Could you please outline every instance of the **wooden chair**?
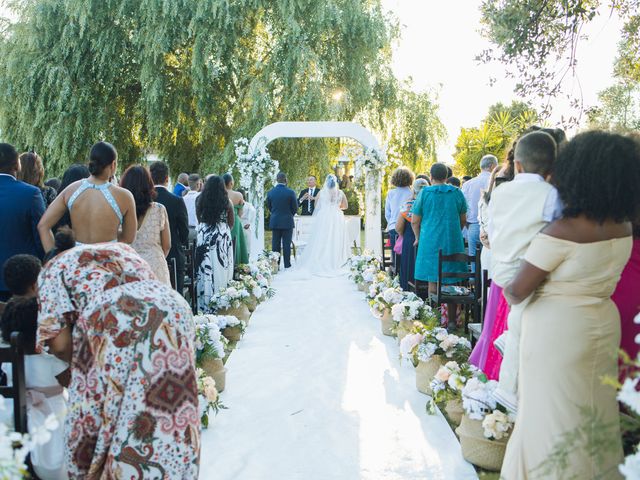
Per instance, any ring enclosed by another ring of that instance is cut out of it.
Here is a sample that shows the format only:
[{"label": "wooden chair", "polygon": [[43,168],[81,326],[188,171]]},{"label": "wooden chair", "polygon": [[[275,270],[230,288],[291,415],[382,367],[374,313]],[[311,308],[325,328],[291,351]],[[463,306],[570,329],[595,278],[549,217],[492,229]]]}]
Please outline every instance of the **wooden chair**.
[{"label": "wooden chair", "polygon": [[[464,253],[449,255],[443,255],[442,250],[439,251],[437,293],[429,295],[430,303],[437,307],[444,304],[464,305],[465,314],[465,333],[469,333],[469,316],[472,311],[474,321],[481,322],[481,315],[482,309],[481,302],[482,288],[480,268],[480,255],[470,256]],[[469,294],[465,295],[452,295],[442,291],[443,284],[442,279],[453,278],[462,279],[454,285],[465,287],[469,289]],[[447,272],[443,271],[443,263],[464,263],[467,267],[466,271],[458,272]],[[472,272],[468,265],[475,264],[475,270]]]},{"label": "wooden chair", "polygon": [[[196,243],[194,240],[185,251],[185,276],[184,287],[187,291],[193,313],[197,313],[197,300],[196,277]],[[180,293],[184,295],[184,291]]]},{"label": "wooden chair", "polygon": [[169,275],[171,286],[174,290],[177,290],[177,272],[176,259],[172,257],[173,258],[167,259],[167,263],[169,272]]},{"label": "wooden chair", "polygon": [[24,350],[21,332],[12,332],[10,339],[10,346],[0,347],[0,364],[6,363],[12,366],[12,386],[0,386],[0,395],[13,400],[14,422],[14,427],[16,432],[27,433],[27,414],[25,377],[24,354]]},{"label": "wooden chair", "polygon": [[388,231],[387,233],[383,228],[382,233],[382,262],[381,267],[386,273],[387,269],[395,276],[395,269],[393,263],[393,253],[390,246],[390,237]]}]

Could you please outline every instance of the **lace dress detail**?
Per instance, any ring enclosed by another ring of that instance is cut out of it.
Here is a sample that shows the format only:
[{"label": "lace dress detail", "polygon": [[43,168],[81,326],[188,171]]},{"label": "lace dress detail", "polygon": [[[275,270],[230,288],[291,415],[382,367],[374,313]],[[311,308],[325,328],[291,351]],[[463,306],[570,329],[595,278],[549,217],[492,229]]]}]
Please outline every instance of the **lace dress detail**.
[{"label": "lace dress detail", "polygon": [[132,246],[140,256],[148,263],[158,280],[170,286],[170,279],[167,262],[163,250],[161,242],[161,232],[165,228],[166,216],[166,212],[165,207],[161,204],[153,202],[144,217],[137,232],[136,238]]}]

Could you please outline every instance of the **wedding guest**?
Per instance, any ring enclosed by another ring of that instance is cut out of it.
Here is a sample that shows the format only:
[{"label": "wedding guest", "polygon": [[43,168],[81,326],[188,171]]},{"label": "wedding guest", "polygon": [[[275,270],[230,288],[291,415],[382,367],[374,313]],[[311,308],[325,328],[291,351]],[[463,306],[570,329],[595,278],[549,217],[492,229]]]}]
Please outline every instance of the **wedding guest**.
[{"label": "wedding guest", "polygon": [[194,352],[195,329],[190,308],[184,299],[168,286],[156,280],[149,266],[127,244],[108,244],[79,246],[59,255],[44,267],[38,283],[40,309],[37,339],[39,345],[58,357],[71,361],[71,382],[68,389],[70,407],[65,422],[65,459],[69,478],[138,478],[144,470],[146,476],[157,478],[198,478],[200,422]]},{"label": "wedding guest", "polygon": [[462,178],[462,185],[463,185],[467,182],[473,178],[473,177],[468,175],[464,175]]},{"label": "wedding guest", "polygon": [[241,217],[243,213],[243,208],[245,203],[243,195],[239,192],[234,190],[234,180],[232,174],[226,173],[223,178],[229,197],[234,209],[234,224],[232,230],[232,236],[234,247],[234,262],[236,265],[241,264],[249,264],[249,259],[245,236],[243,230],[243,226],[241,221]]},{"label": "wedding guest", "polygon": [[[256,210],[254,206],[249,202],[245,202],[242,211],[242,215],[240,218],[242,225],[247,247],[249,254],[251,251],[251,246],[252,240],[255,234],[255,230]],[[238,191],[243,195],[243,198],[246,198],[246,193],[243,189]]]},{"label": "wedding guest", "polygon": [[[0,206],[0,229],[3,233],[0,237],[0,270],[2,270],[6,261],[13,256],[19,254],[30,254],[42,258],[44,253],[37,230],[37,226],[45,210],[45,203],[40,189],[36,187],[17,180],[20,169],[20,163],[18,154],[14,147],[5,143],[0,143]],[[0,280],[0,303],[5,301],[12,295],[1,277]]]},{"label": "wedding guest", "polygon": [[47,179],[44,183],[45,186],[53,188],[56,192],[57,195],[57,192],[61,191],[60,187],[61,185],[61,180],[58,178],[53,178]]},{"label": "wedding guest", "polygon": [[461,188],[461,184],[460,179],[454,176],[449,178],[448,178],[446,183],[453,186],[457,188]]},{"label": "wedding guest", "polygon": [[297,199],[294,191],[287,187],[287,175],[283,172],[279,172],[277,176],[277,185],[269,191],[267,195],[267,206],[271,213],[269,227],[272,231],[272,251],[282,253],[285,268],[290,268],[291,247],[294,225],[294,215],[298,212]]},{"label": "wedding guest", "polygon": [[71,228],[67,226],[64,226],[57,230],[54,237],[55,241],[55,246],[44,256],[43,261],[46,264],[58,255],[63,252],[75,247],[76,245],[75,237]]},{"label": "wedding guest", "polygon": [[171,249],[171,235],[167,211],[163,205],[154,201],[156,196],[153,181],[149,172],[144,166],[135,165],[128,168],[121,179],[120,186],[131,192],[135,200],[138,229],[135,240],[131,245],[136,251],[149,265],[159,281],[171,285],[166,257]]},{"label": "wedding guest", "polygon": [[307,178],[307,188],[303,189],[300,193],[298,197],[298,202],[301,207],[301,215],[305,216],[309,216],[313,214],[315,207],[315,198],[318,193],[321,190],[317,188],[317,180],[315,176],[312,175]]},{"label": "wedding guest", "polygon": [[197,203],[197,214],[199,222],[197,229],[197,240],[195,264],[196,268],[196,283],[198,303],[198,309],[200,313],[209,314],[215,313],[209,305],[214,294],[225,288],[233,277],[234,269],[234,258],[231,232],[235,221],[234,212],[222,177],[212,176],[207,180]]},{"label": "wedding guest", "polygon": [[409,283],[414,281],[415,257],[415,236],[411,227],[412,219],[412,209],[416,198],[422,189],[430,184],[424,179],[420,178],[415,180],[412,187],[413,194],[410,200],[406,202],[399,215],[396,224],[396,230],[398,235],[402,237],[402,245],[400,267],[400,284],[403,290],[409,291]]},{"label": "wedding guest", "polygon": [[385,202],[385,218],[387,222],[387,230],[390,240],[394,266],[397,268],[397,255],[393,252],[397,235],[395,228],[398,217],[401,209],[412,196],[413,192],[411,188],[415,177],[412,171],[406,167],[399,167],[392,173],[391,182],[392,188],[388,191]]},{"label": "wedding guest", "polygon": [[185,173],[180,173],[177,178],[177,181],[173,191],[174,195],[180,197],[184,197],[189,190],[190,189],[189,184],[189,174]]},{"label": "wedding guest", "polygon": [[169,224],[171,240],[171,248],[167,257],[168,262],[175,261],[175,273],[176,281],[175,288],[181,295],[184,290],[185,262],[186,262],[185,249],[189,247],[189,235],[188,216],[185,204],[183,198],[178,197],[170,192],[168,188],[169,176],[169,169],[166,163],[159,161],[155,161],[150,167],[150,171],[155,187],[156,197],[156,201],[164,206],[167,212]]},{"label": "wedding guest", "polygon": [[202,191],[203,182],[199,174],[191,174],[188,178],[189,190],[185,192],[182,196],[187,210],[189,223],[189,227],[192,231],[192,237],[195,233],[195,230],[198,225],[198,221],[196,211],[196,200]]},{"label": "wedding guest", "polygon": [[[87,166],[82,164],[73,164],[66,169],[63,175],[60,186],[57,190],[59,196],[68,186],[69,186],[73,183],[83,179],[88,178],[91,174]],[[71,227],[71,219],[68,211],[67,210],[55,226],[53,230],[56,231],[63,226],[67,226]]]},{"label": "wedding guest", "polygon": [[[489,209],[489,241],[494,249],[491,255],[493,282],[502,287],[506,286],[513,278],[531,241],[548,223],[562,216],[562,206],[556,189],[546,181],[552,170],[557,154],[557,145],[553,137],[543,131],[536,131],[525,135],[519,139],[514,154],[516,175],[513,181],[500,187],[493,192]],[[499,385],[495,395],[503,405],[513,411],[517,409],[517,379],[520,336],[521,314],[526,302],[519,306],[510,308],[504,337],[505,345],[498,378]]]},{"label": "wedding guest", "polygon": [[[416,238],[417,252],[414,279],[428,283],[429,293],[437,293],[439,254],[440,250],[445,256],[464,252],[464,243],[462,233],[462,229],[466,222],[467,205],[461,190],[445,183],[447,179],[447,166],[441,163],[435,163],[431,168],[432,185],[422,189],[413,206],[412,213],[412,227]],[[467,264],[459,262],[445,262],[443,266],[443,272],[464,272],[467,268]],[[448,305],[449,319],[454,319],[456,310],[455,305]],[[447,284],[458,283],[458,278],[443,278],[440,283]],[[450,321],[449,328],[453,328],[454,322]]]},{"label": "wedding guest", "polygon": [[45,201],[45,205],[48,207],[57,196],[57,192],[54,188],[44,185],[44,167],[41,157],[34,152],[30,152],[26,153],[22,153],[19,158],[21,166],[20,172],[18,174],[18,179],[28,184],[35,186],[39,188]]},{"label": "wedding guest", "polygon": [[44,250],[48,251],[54,247],[54,237],[52,229],[68,210],[78,243],[89,244],[120,241],[126,243],[132,243],[135,239],[137,227],[135,202],[131,193],[127,190],[117,186],[110,182],[117,169],[117,151],[110,143],[98,142],[91,149],[89,156],[89,170],[91,174],[89,178],[75,182],[61,192],[42,217],[38,227]]},{"label": "wedding guest", "polygon": [[63,423],[67,408],[63,387],[67,385],[68,373],[68,364],[52,355],[45,352],[36,354],[35,349],[38,309],[37,282],[42,266],[38,258],[28,255],[17,255],[7,261],[4,271],[5,278],[14,295],[4,309],[0,323],[0,328],[4,342],[9,343],[11,334],[17,331],[22,333],[25,350],[25,384],[27,391],[27,424],[29,433],[33,435],[39,428],[43,427],[49,415],[53,414],[60,423],[59,427],[52,431],[50,440],[45,445],[36,445],[30,453],[30,460],[36,474],[41,480],[56,480],[67,478],[64,457],[65,444]]},{"label": "wedding guest", "polygon": [[480,229],[478,219],[478,207],[482,191],[487,189],[492,171],[496,168],[498,163],[497,158],[493,155],[484,155],[480,162],[480,167],[481,171],[479,175],[468,181],[462,186],[462,190],[468,205],[469,210],[467,214],[467,226],[468,254],[472,256],[476,255],[481,246],[480,239]]},{"label": "wedding guest", "polygon": [[[564,218],[551,223],[533,240],[515,277],[505,288],[505,295],[513,306],[534,295],[523,311],[519,377],[519,408],[514,430],[509,441],[501,474],[503,478],[519,480],[532,477],[546,465],[549,473],[545,478],[613,478],[623,457],[616,390],[602,379],[617,377],[617,351],[620,340],[620,315],[610,298],[622,271],[629,258],[633,244],[631,219],[637,218],[640,201],[640,149],[631,139],[607,132],[586,132],[578,135],[562,149],[554,169],[553,180],[564,205]],[[561,463],[549,465],[561,441],[581,431],[581,441]],[[594,455],[588,445],[606,445]],[[599,427],[584,428],[597,419]]]}]

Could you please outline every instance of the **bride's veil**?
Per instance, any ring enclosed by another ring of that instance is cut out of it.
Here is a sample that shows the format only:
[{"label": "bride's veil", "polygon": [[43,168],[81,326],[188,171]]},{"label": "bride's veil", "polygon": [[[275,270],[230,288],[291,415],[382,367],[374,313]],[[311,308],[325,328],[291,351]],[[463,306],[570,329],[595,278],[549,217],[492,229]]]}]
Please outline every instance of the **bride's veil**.
[{"label": "bride's veil", "polygon": [[340,191],[336,176],[330,173],[326,178],[323,187],[319,193],[319,197],[316,202],[314,212],[314,217],[325,205],[325,207],[336,204],[340,202]]}]

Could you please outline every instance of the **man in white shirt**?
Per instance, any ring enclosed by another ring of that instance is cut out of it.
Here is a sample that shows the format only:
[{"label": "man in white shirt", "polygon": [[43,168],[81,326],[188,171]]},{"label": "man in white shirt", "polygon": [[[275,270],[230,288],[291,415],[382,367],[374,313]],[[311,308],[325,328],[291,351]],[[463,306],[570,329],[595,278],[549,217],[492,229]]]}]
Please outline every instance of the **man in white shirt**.
[{"label": "man in white shirt", "polygon": [[468,254],[473,256],[477,254],[477,250],[480,246],[480,228],[478,220],[478,207],[482,191],[488,190],[491,174],[498,164],[497,158],[493,155],[484,155],[480,162],[481,173],[474,178],[466,182],[462,186],[462,191],[468,204],[467,219],[467,228]]},{"label": "man in white shirt", "polygon": [[315,176],[312,175],[307,178],[307,184],[308,188],[302,190],[299,195],[298,200],[299,204],[301,207],[301,215],[305,216],[309,216],[313,214],[315,207],[315,198],[319,191],[317,187],[317,180]]},{"label": "man in white shirt", "polygon": [[201,177],[197,174],[190,174],[188,180],[189,186],[189,190],[183,197],[185,205],[187,209],[190,231],[191,229],[190,237],[193,237],[198,223],[196,212],[196,200],[200,193],[203,183]]}]

